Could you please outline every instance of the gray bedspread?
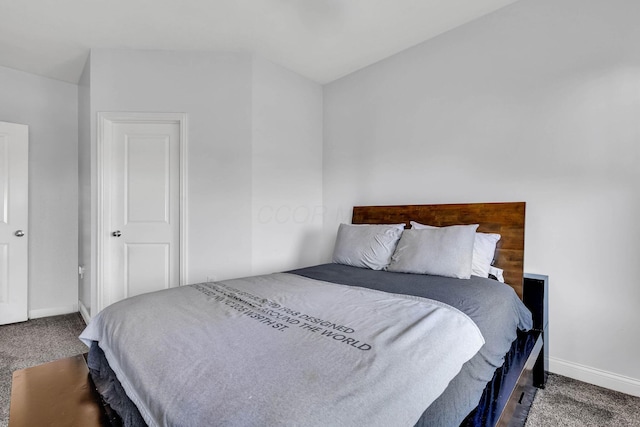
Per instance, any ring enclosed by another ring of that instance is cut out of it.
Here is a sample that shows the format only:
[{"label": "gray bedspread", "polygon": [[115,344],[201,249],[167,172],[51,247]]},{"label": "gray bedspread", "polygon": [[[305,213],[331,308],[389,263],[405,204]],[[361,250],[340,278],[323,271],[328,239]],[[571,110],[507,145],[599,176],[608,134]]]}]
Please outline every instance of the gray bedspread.
[{"label": "gray bedspread", "polygon": [[511,287],[496,281],[473,276],[468,280],[463,280],[444,277],[375,271],[336,264],[327,264],[292,271],[292,273],[323,281],[364,287],[389,292],[419,296],[444,302],[464,312],[476,323],[485,340],[485,344],[473,358],[464,364],[461,371],[450,383],[446,390],[426,410],[416,425],[421,427],[458,426],[470,411],[476,407],[486,385],[492,378],[495,370],[503,364],[505,355],[516,336],[516,329],[529,330],[532,326],[531,314],[517,296]]},{"label": "gray bedspread", "polygon": [[342,286],[292,274],[279,273],[270,275],[188,286],[134,297],[109,306],[96,316],[80,336],[86,343],[97,341],[125,390],[149,425],[253,425],[366,426],[413,425],[426,407],[434,401],[460,369],[483,346],[484,340],[477,326],[467,314],[445,303],[404,292],[371,290],[356,286]]}]

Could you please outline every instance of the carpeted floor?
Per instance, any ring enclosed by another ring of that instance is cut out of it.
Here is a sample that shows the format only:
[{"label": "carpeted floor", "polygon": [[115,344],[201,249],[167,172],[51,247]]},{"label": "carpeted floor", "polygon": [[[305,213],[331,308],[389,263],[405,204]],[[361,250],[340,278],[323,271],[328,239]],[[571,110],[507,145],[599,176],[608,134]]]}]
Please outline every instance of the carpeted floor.
[{"label": "carpeted floor", "polygon": [[526,427],[545,427],[552,426],[581,427],[636,427],[640,426],[640,397],[636,397],[610,390],[555,374],[549,374],[546,389],[538,390],[526,423]]},{"label": "carpeted floor", "polygon": [[6,427],[8,422],[12,375],[13,371],[86,352],[88,348],[77,338],[84,328],[85,324],[79,313],[35,319],[20,323],[0,326],[0,427]]},{"label": "carpeted floor", "polygon": [[[546,389],[538,391],[526,423],[526,427],[592,427],[622,426],[633,427],[640,427],[640,398],[627,395],[595,386],[554,374],[550,374]],[[8,421],[12,371],[87,352],[86,346],[78,340],[78,336],[84,328],[85,324],[79,314],[66,315],[32,320],[22,323],[0,326],[0,427],[7,427]]]}]

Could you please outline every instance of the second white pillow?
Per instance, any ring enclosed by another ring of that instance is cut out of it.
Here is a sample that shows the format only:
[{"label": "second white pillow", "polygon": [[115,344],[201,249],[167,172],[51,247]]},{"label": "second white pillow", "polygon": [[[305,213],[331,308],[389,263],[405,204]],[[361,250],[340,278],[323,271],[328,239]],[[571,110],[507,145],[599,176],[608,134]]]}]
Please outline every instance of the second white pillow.
[{"label": "second white pillow", "polygon": [[[475,236],[472,261],[472,274],[481,277],[489,277],[489,270],[492,265],[493,260],[497,243],[501,239],[501,234],[491,233],[487,233],[477,232]],[[414,221],[410,221],[412,229],[419,229],[440,228],[434,226],[422,224]]]},{"label": "second white pillow", "polygon": [[404,230],[391,260],[387,271],[435,275],[465,279],[469,279],[471,274],[471,267],[475,234],[478,224],[463,225]]}]

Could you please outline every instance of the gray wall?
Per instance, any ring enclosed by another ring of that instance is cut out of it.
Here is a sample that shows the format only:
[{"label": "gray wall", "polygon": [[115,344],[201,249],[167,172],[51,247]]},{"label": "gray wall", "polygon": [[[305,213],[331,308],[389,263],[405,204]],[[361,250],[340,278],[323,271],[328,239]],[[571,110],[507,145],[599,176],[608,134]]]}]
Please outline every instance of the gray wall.
[{"label": "gray wall", "polygon": [[[92,50],[90,61],[90,101],[91,138],[81,141],[82,162],[95,165],[96,113],[110,111],[183,112],[188,114],[188,233],[187,282],[192,283],[209,279],[221,279],[291,268],[316,263],[321,258],[318,252],[302,253],[298,250],[309,234],[321,234],[322,215],[301,224],[292,217],[281,223],[278,218],[259,215],[272,209],[287,206],[314,208],[322,203],[321,155],[322,145],[322,87],[269,62],[244,54],[155,51]],[[95,227],[91,227],[91,233],[84,232],[81,247],[90,247],[95,239]],[[96,212],[83,209],[81,224],[86,220],[95,225]],[[95,250],[91,261],[84,250],[80,255],[82,264],[95,265]],[[95,206],[96,187],[92,184],[90,205]],[[95,294],[89,296],[83,291],[85,307]],[[81,180],[85,183],[90,180],[84,175]]]},{"label": "gray wall", "polygon": [[597,1],[571,0],[524,0],[325,86],[324,97],[324,186],[326,250],[329,254],[339,219],[349,218],[350,206],[361,204],[527,201],[525,271],[550,275],[550,367],[554,371],[640,395],[640,337],[635,330],[640,321],[640,222],[640,49],[639,2],[632,0]]},{"label": "gray wall", "polygon": [[266,60],[254,57],[252,65],[252,176],[253,231],[252,236],[252,274],[259,274],[285,270],[295,266],[306,266],[316,264],[322,259],[314,244],[322,237],[323,216],[322,201],[322,87],[296,74]]},{"label": "gray wall", "polygon": [[29,317],[40,317],[77,311],[77,273],[76,264],[78,221],[77,208],[78,186],[77,163],[77,86],[6,68],[0,66],[0,120],[29,125]]},{"label": "gray wall", "polygon": [[[248,55],[152,51],[106,50],[98,49],[91,52],[91,116],[93,121],[98,112],[138,111],[147,112],[183,112],[188,114],[188,230],[188,282],[203,281],[208,277],[224,278],[249,273],[251,268],[251,59]],[[95,147],[96,135],[94,123],[91,144]]]}]

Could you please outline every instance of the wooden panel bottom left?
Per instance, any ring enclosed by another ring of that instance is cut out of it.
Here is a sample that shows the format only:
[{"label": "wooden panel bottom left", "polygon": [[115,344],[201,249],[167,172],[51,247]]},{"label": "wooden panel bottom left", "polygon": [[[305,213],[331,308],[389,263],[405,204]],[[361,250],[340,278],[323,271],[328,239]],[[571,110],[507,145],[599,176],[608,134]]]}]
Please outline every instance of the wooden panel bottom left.
[{"label": "wooden panel bottom left", "polygon": [[102,425],[103,413],[95,392],[92,387],[86,362],[82,354],[41,365],[16,371],[13,374],[9,422],[9,427],[44,426],[84,426],[89,427]]}]

